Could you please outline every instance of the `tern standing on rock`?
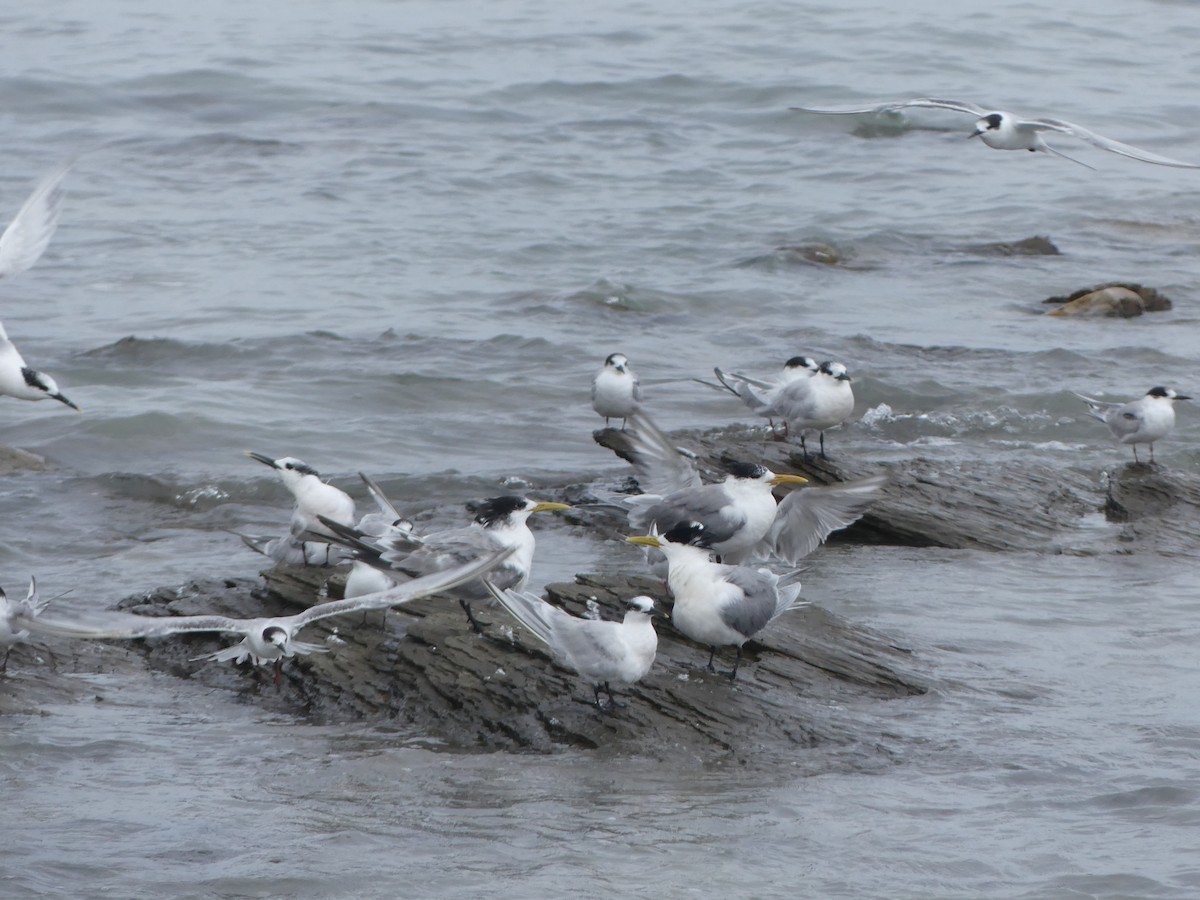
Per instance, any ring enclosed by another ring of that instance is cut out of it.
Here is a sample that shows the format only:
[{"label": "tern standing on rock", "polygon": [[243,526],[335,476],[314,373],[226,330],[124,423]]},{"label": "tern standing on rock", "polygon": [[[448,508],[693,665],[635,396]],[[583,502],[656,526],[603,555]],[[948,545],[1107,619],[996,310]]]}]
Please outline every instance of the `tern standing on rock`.
[{"label": "tern standing on rock", "polygon": [[247,456],[276,470],[282,482],[296,500],[290,521],[289,534],[269,543],[263,552],[280,563],[327,565],[336,561],[329,558],[328,548],[313,540],[313,536],[331,536],[331,531],[321,523],[321,517],[348,526],[354,524],[355,504],[350,496],[338,488],[322,481],[318,471],[301,460],[290,457],[275,459],[260,453],[246,451]]},{"label": "tern standing on rock", "polygon": [[1089,415],[1106,424],[1113,435],[1120,443],[1132,445],[1135,462],[1140,462],[1137,453],[1137,444],[1149,444],[1150,462],[1154,462],[1153,444],[1170,433],[1175,423],[1174,400],[1192,400],[1190,396],[1181,394],[1173,389],[1157,386],[1152,388],[1140,399],[1126,403],[1105,402],[1076,393],[1089,406]]},{"label": "tern standing on rock", "polygon": [[606,358],[605,363],[593,379],[592,392],[592,404],[595,411],[605,419],[606,428],[611,418],[622,418],[622,430],[625,426],[625,420],[639,408],[642,398],[642,392],[639,379],[630,366],[627,357],[620,353],[613,353]]}]

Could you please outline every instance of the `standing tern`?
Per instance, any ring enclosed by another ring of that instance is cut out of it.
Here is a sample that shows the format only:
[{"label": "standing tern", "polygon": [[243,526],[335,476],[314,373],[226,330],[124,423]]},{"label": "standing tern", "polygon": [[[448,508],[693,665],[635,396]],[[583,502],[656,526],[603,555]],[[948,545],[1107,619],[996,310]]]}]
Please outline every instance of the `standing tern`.
[{"label": "standing tern", "polygon": [[320,523],[322,517],[346,525],[354,523],[355,503],[343,490],[322,481],[318,471],[301,460],[290,457],[275,459],[260,453],[245,451],[247,456],[276,470],[282,482],[295,499],[288,534],[268,544],[262,551],[280,563],[318,565],[326,565],[336,561],[329,558],[328,547],[311,537],[329,537],[330,531]]},{"label": "standing tern", "polygon": [[605,418],[605,425],[608,426],[610,418],[621,418],[623,430],[629,416],[639,408],[642,398],[642,392],[639,379],[630,366],[627,357],[620,353],[613,353],[607,357],[603,366],[594,377],[592,387],[592,405],[597,414]]},{"label": "standing tern", "polygon": [[[511,589],[502,590],[489,583],[491,593],[532,635],[548,646],[557,661],[581,675],[592,684],[596,706],[602,713],[619,706],[609,682],[635,683],[647,674],[653,664],[657,649],[657,635],[651,619],[657,612],[653,599],[640,595],[626,601],[627,611],[621,622],[578,618],[532,594]],[[607,707],[600,700],[601,689],[609,696]]]},{"label": "standing tern", "polygon": [[631,536],[626,541],[660,549],[668,560],[668,584],[674,598],[671,619],[676,629],[688,637],[711,648],[706,669],[716,672],[713,662],[717,649],[726,646],[737,646],[737,656],[728,676],[733,682],[740,665],[744,643],[758,634],[783,613],[807,605],[798,600],[800,586],[796,572],[780,577],[765,569],[719,564],[712,557],[712,537],[701,522],[687,522],[676,526],[662,535]]},{"label": "standing tern", "polygon": [[243,662],[249,660],[256,665],[274,664],[274,682],[279,686],[283,658],[329,651],[326,647],[297,640],[296,635],[306,626],[326,618],[363,611],[383,610],[450,589],[466,581],[479,578],[501,563],[513,551],[504,548],[445,569],[374,594],[317,604],[296,615],[250,619],[239,619],[219,615],[173,616],[156,617],[117,612],[109,612],[73,621],[30,615],[17,616],[17,624],[37,632],[73,638],[92,639],[133,639],[202,632],[217,632],[242,635],[242,640],[234,645],[194,659]]},{"label": "standing tern", "polygon": [[1137,455],[1137,444],[1149,444],[1150,462],[1154,462],[1153,444],[1170,433],[1175,423],[1174,401],[1193,399],[1168,388],[1157,386],[1150,389],[1142,398],[1126,403],[1115,403],[1102,401],[1076,393],[1089,407],[1088,415],[1105,423],[1119,443],[1132,445],[1135,462],[1140,462]]},{"label": "standing tern", "polygon": [[627,510],[630,527],[645,532],[654,527],[661,533],[692,520],[705,526],[708,544],[724,563],[741,564],[756,556],[772,556],[792,565],[816,548],[833,531],[847,526],[859,519],[880,494],[887,477],[877,476],[828,486],[795,490],[777,503],[771,490],[775,484],[799,484],[808,481],[801,476],[775,473],[754,463],[731,463],[724,482],[704,485],[695,467],[681,455],[643,412],[632,417],[633,427],[628,431],[637,478],[646,494],[633,496],[615,495],[611,499]]},{"label": "standing tern", "polygon": [[1199,165],[1168,158],[1103,136],[1071,122],[1052,118],[1027,119],[1005,111],[993,110],[965,101],[925,98],[887,102],[864,107],[852,106],[823,108],[791,107],[797,111],[824,114],[847,115],[893,112],[909,108],[926,108],[947,110],[976,116],[975,128],[969,137],[978,137],[992,149],[1042,151],[1091,168],[1088,164],[1075,159],[1048,145],[1043,134],[1061,134],[1080,139],[1102,149],[1137,160],[1160,165],[1182,168],[1200,168]]},{"label": "standing tern", "polygon": [[[469,526],[424,535],[400,534],[374,537],[322,517],[322,521],[335,536],[333,540],[353,550],[352,557],[376,568],[398,582],[439,571],[473,557],[503,549],[513,551],[489,578],[500,589],[522,590],[529,580],[536,540],[528,525],[529,516],[538,512],[570,509],[568,504],[536,501],[512,495],[485,500],[479,507],[474,520]],[[480,579],[465,582],[445,593],[458,599],[475,633],[482,633],[484,624],[475,617],[471,604],[475,601],[492,599],[491,593]]]},{"label": "standing tern", "polygon": [[27,596],[21,599],[9,600],[4,591],[0,588],[0,646],[4,651],[3,659],[0,663],[0,673],[6,673],[8,658],[14,645],[27,639],[30,632],[20,623],[26,622],[40,615],[50,600],[40,598],[35,578],[31,578]]},{"label": "standing tern", "polygon": [[809,356],[796,356],[787,360],[780,375],[776,381],[772,382],[756,379],[741,373],[725,373],[719,368],[714,368],[714,373],[721,385],[743,401],[745,405],[758,414],[767,417],[772,431],[775,431],[774,412],[770,409],[781,392],[791,381],[811,379],[818,371],[820,365]]}]

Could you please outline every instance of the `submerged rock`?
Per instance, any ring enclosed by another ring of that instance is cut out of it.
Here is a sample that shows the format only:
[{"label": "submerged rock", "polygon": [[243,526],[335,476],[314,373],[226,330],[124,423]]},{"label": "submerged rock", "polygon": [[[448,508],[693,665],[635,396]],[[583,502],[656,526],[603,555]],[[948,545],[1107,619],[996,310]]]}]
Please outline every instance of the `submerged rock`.
[{"label": "submerged rock", "polygon": [[1044,304],[1062,304],[1059,308],[1045,313],[1052,316],[1136,317],[1148,312],[1169,310],[1173,307],[1171,301],[1157,290],[1136,284],[1111,283],[1077,291],[1065,297],[1051,297],[1044,300]]},{"label": "submerged rock", "polygon": [[1037,256],[1060,255],[1059,248],[1046,236],[1034,236],[1026,239],[1009,242],[994,242],[970,245],[964,249],[976,255],[1003,257],[1018,256]]}]

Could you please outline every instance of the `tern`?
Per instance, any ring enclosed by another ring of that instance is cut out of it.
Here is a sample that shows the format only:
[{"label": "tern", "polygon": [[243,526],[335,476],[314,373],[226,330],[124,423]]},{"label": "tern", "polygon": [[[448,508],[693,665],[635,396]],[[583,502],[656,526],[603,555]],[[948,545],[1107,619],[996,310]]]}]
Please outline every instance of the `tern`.
[{"label": "tern", "polygon": [[20,353],[9,338],[2,324],[0,324],[0,394],[31,401],[54,399],[81,413],[80,408],[60,391],[56,382],[51,376],[28,366]]},{"label": "tern", "polygon": [[639,531],[667,531],[679,524],[694,521],[703,524],[710,547],[724,563],[741,564],[756,556],[773,556],[791,565],[810,553],[833,531],[848,526],[860,518],[880,494],[887,477],[876,476],[828,486],[795,490],[777,503],[771,489],[776,484],[804,484],[808,479],[797,475],[777,474],[755,463],[734,462],[727,465],[728,477],[718,484],[704,484],[694,466],[682,456],[643,412],[631,417],[633,426],[629,433],[637,479],[646,494],[633,496],[611,495],[611,500],[627,510],[630,526]]},{"label": "tern", "polygon": [[669,561],[668,585],[674,598],[671,619],[676,629],[688,637],[711,648],[706,668],[715,673],[714,660],[717,648],[736,645],[737,654],[733,667],[726,675],[734,681],[741,662],[743,644],[761,632],[784,612],[808,605],[798,599],[800,587],[796,571],[781,577],[766,569],[719,564],[712,557],[712,537],[701,522],[686,522],[661,535],[630,536],[626,541],[660,549]]},{"label": "tern", "polygon": [[776,418],[783,420],[785,437],[794,432],[799,433],[802,453],[807,460],[806,432],[812,430],[819,432],[821,458],[827,458],[824,446],[824,432],[843,423],[853,412],[855,402],[850,378],[843,364],[829,361],[813,365],[811,372],[805,362],[812,362],[808,357],[799,357],[803,371],[809,375],[797,374],[767,390],[761,391],[748,381],[740,381],[735,391],[747,405],[759,415],[767,417],[773,426]]},{"label": "tern", "polygon": [[0,588],[0,646],[4,651],[3,659],[0,663],[0,673],[6,673],[9,654],[13,646],[28,639],[29,632],[21,623],[39,616],[48,604],[50,599],[40,599],[35,578],[31,578],[27,596],[17,600],[9,600],[3,590]]},{"label": "tern", "polygon": [[269,543],[261,550],[279,563],[316,565],[327,565],[337,561],[331,558],[328,546],[321,543],[318,538],[330,536],[329,530],[321,524],[321,517],[345,525],[353,524],[356,504],[349,495],[335,486],[323,482],[317,470],[293,456],[275,459],[260,453],[247,450],[245,455],[276,470],[282,482],[295,499],[289,530],[289,534]]},{"label": "tern", "polygon": [[796,356],[787,360],[779,377],[774,382],[757,379],[740,373],[725,373],[719,368],[714,368],[714,373],[721,385],[743,401],[745,405],[760,415],[767,417],[772,431],[775,430],[774,414],[770,409],[781,391],[792,381],[809,379],[815,375],[820,366],[813,358],[806,356]]},{"label": "tern", "polygon": [[594,377],[592,387],[592,405],[597,414],[605,418],[606,428],[611,418],[621,418],[623,430],[629,416],[639,408],[642,398],[642,392],[639,379],[630,366],[627,357],[620,353],[613,353],[607,357],[603,366]]},{"label": "tern", "polygon": [[978,137],[990,148],[1002,150],[1042,151],[1091,168],[1088,164],[1075,159],[1048,145],[1043,136],[1049,134],[1060,134],[1080,139],[1102,149],[1140,161],[1179,168],[1200,168],[1197,164],[1180,161],[1107,138],[1077,124],[1053,118],[1027,119],[1009,112],[988,109],[970,102],[929,98],[887,102],[864,107],[854,106],[822,108],[792,107],[796,111],[824,114],[847,115],[893,112],[909,108],[943,109],[971,115],[976,118],[974,130],[969,137]]},{"label": "tern", "polygon": [[234,661],[239,664],[249,660],[256,665],[274,664],[274,682],[279,686],[283,659],[295,656],[328,651],[327,647],[298,640],[296,636],[301,629],[321,619],[363,611],[385,610],[425,596],[449,590],[466,581],[479,578],[501,563],[513,551],[505,547],[469,561],[373,594],[314,605],[296,615],[250,619],[240,619],[217,615],[151,617],[128,613],[110,612],[74,621],[31,615],[17,616],[17,624],[40,633],[83,639],[133,639],[202,632],[218,632],[243,636],[236,645],[194,658],[200,660]]},{"label": "tern", "polygon": [[[645,595],[626,600],[627,611],[621,622],[578,618],[532,594],[511,589],[502,590],[489,583],[491,593],[532,635],[548,646],[557,661],[581,675],[592,684],[596,708],[604,713],[619,705],[609,682],[635,683],[648,673],[654,661],[657,649],[657,635],[651,618],[658,613],[653,600]],[[600,701],[601,690],[610,698],[607,706]]]},{"label": "tern", "polygon": [[1089,415],[1106,424],[1113,435],[1120,443],[1132,445],[1135,462],[1140,462],[1137,455],[1137,444],[1149,444],[1150,462],[1154,462],[1153,444],[1170,433],[1175,423],[1174,401],[1193,399],[1189,396],[1181,394],[1173,389],[1157,386],[1150,389],[1142,398],[1126,403],[1115,403],[1102,401],[1076,393],[1089,407]]},{"label": "tern", "polygon": [[[415,526],[412,521],[402,516],[377,484],[361,471],[360,476],[379,511],[364,514],[355,526],[359,532],[379,538],[402,538],[410,541],[415,540]],[[343,596],[349,598],[385,590],[395,583],[386,573],[362,561],[354,560],[351,570],[346,580]]]},{"label": "tern", "polygon": [[[474,521],[468,526],[424,535],[402,534],[374,537],[325,518],[321,520],[335,536],[333,540],[352,550],[352,557],[376,568],[398,582],[444,569],[481,554],[509,548],[512,552],[489,578],[500,589],[522,590],[529,580],[536,540],[528,525],[529,516],[538,512],[570,509],[568,504],[534,501],[523,497],[510,495],[488,499],[479,506]],[[482,633],[484,624],[475,617],[471,604],[475,601],[493,599],[485,583],[478,579],[463,583],[447,593],[458,599],[475,633]]]}]

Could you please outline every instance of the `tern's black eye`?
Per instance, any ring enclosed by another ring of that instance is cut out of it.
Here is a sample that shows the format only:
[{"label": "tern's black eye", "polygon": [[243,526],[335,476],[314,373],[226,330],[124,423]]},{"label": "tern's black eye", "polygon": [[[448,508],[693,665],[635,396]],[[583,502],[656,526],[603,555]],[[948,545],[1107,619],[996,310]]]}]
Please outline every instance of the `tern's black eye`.
[{"label": "tern's black eye", "polygon": [[987,130],[999,130],[1002,120],[1002,116],[998,114],[994,113],[982,118],[987,124]]}]

